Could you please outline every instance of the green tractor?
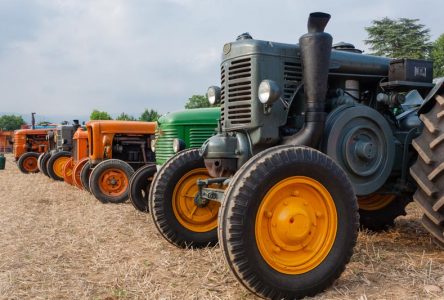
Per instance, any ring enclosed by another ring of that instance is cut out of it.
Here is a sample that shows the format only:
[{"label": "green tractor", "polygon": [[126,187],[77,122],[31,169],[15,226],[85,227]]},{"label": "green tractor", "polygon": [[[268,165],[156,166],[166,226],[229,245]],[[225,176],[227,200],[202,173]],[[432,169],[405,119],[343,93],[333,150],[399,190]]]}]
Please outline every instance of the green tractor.
[{"label": "green tractor", "polygon": [[156,139],[151,141],[151,149],[156,155],[156,163],[146,165],[137,170],[130,179],[130,199],[135,208],[144,212],[148,212],[148,193],[152,181],[157,171],[168,159],[184,149],[201,147],[204,142],[211,136],[215,134],[217,125],[220,118],[220,108],[203,108],[199,109],[191,109],[167,114],[159,118]]},{"label": "green tractor", "polygon": [[224,45],[221,67],[221,86],[208,88],[209,103],[221,105],[221,118],[218,133],[207,140],[200,149],[184,150],[168,160],[158,172],[151,186],[149,206],[154,223],[161,234],[170,242],[179,247],[202,247],[219,243],[229,267],[240,282],[258,296],[275,299],[292,299],[315,295],[331,285],[341,274],[352,256],[360,221],[362,226],[379,229],[392,225],[395,218],[405,213],[404,208],[412,196],[424,210],[424,224],[440,245],[444,244],[443,228],[444,212],[444,177],[442,173],[444,161],[443,80],[432,83],[432,62],[422,60],[394,59],[365,55],[351,44],[343,43],[332,45],[332,37],[323,31],[331,16],[324,13],[311,13],[308,22],[308,32],[299,39],[299,44],[287,44],[256,40],[247,33],[240,35],[237,40]]}]

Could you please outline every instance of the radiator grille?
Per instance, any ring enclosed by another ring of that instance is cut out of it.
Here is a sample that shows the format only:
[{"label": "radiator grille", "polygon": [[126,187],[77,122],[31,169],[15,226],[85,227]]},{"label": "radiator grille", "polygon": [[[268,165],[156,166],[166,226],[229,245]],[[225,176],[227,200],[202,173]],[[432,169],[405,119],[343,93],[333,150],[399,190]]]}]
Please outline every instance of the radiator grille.
[{"label": "radiator grille", "polygon": [[302,68],[300,58],[291,62],[284,62],[284,77],[283,96],[282,96],[285,101],[290,101],[293,94],[298,86],[302,80]]},{"label": "radiator grille", "polygon": [[190,143],[189,147],[192,148],[200,148],[205,141],[214,134],[215,130],[214,128],[194,128],[190,129]]}]

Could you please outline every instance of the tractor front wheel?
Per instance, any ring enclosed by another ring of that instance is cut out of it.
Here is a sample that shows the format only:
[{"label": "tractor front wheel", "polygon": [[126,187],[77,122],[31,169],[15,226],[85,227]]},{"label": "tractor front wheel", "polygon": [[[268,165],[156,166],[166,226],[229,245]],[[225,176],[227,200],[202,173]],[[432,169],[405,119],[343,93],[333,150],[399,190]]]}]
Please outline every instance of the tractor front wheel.
[{"label": "tractor front wheel", "polygon": [[375,193],[367,196],[359,196],[358,201],[361,227],[374,231],[382,231],[394,226],[394,221],[397,217],[406,215],[405,207],[412,201],[408,195],[382,194]]},{"label": "tractor front wheel", "polygon": [[195,198],[198,193],[197,179],[206,179],[210,177],[198,149],[190,149],[181,152],[169,159],[159,171],[151,185],[149,201],[149,207],[154,223],[161,234],[171,243],[181,248],[192,247],[203,247],[217,244],[217,218],[220,205],[219,203],[212,201],[203,206],[198,206],[195,202]]},{"label": "tractor front wheel", "polygon": [[70,159],[66,161],[64,165],[62,170],[63,176],[64,181],[69,184],[72,185],[73,185],[73,175],[72,177],[73,171],[73,158],[70,158]]},{"label": "tractor front wheel", "polygon": [[359,224],[358,206],[352,185],[345,173],[331,158],[316,150],[304,147],[284,146],[277,146],[264,151],[251,158],[233,177],[226,191],[219,217],[219,239],[224,256],[230,268],[239,281],[248,289],[260,297],[275,299],[294,299],[315,295],[331,285],[343,272],[352,255],[357,236]]},{"label": "tractor front wheel", "polygon": [[51,155],[47,162],[47,170],[50,177],[51,178],[58,181],[63,181],[63,167],[66,162],[71,158],[71,153],[67,151],[60,151]]},{"label": "tractor front wheel", "polygon": [[126,162],[116,159],[110,159],[100,162],[92,171],[90,177],[89,184],[91,192],[97,199],[103,203],[121,203],[127,201],[129,194],[129,180],[134,172],[133,168]]},{"label": "tractor front wheel", "polygon": [[83,166],[90,160],[87,158],[83,158],[83,159],[74,164],[73,170],[72,173],[73,182],[76,187],[80,189],[83,189],[83,187],[81,179],[81,173]]},{"label": "tractor front wheel", "polygon": [[80,174],[80,178],[83,189],[84,189],[90,193],[91,193],[89,182],[90,176],[93,169],[91,164],[88,160],[83,166],[81,169]]},{"label": "tractor front wheel", "polygon": [[47,162],[51,155],[49,152],[45,152],[41,154],[40,155],[38,159],[38,167],[41,172],[46,176],[49,177],[47,169]]},{"label": "tractor front wheel", "polygon": [[143,212],[148,212],[148,195],[151,184],[155,175],[157,171],[157,168],[155,164],[147,164],[136,171],[131,178],[129,184],[129,190],[130,188],[129,197],[131,202],[136,209]]},{"label": "tractor front wheel", "polygon": [[21,172],[26,174],[39,172],[38,163],[38,159],[40,154],[35,152],[27,152],[20,156],[17,163],[19,168]]}]

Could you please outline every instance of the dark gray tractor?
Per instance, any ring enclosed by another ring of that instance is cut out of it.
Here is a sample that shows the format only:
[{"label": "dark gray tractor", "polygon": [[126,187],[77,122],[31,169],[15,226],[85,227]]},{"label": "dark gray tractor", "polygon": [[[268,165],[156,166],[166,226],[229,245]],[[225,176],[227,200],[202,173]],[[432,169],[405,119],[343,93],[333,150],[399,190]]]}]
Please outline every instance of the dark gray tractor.
[{"label": "dark gray tractor", "polygon": [[[222,106],[219,133],[206,141],[200,150],[184,150],[166,162],[158,172],[151,187],[149,203],[155,225],[167,240],[180,247],[202,247],[219,243],[230,268],[244,286],[261,297],[277,299],[291,299],[312,296],[330,286],[343,271],[353,252],[359,225],[377,230],[393,225],[394,219],[405,213],[405,207],[419,186],[414,198],[425,211],[424,223],[439,241],[443,242],[443,179],[441,172],[444,160],[442,110],[442,81],[432,84],[432,65],[429,61],[387,58],[365,55],[350,44],[342,43],[332,46],[332,37],[323,31],[331,16],[324,13],[311,13],[308,22],[308,32],[300,38],[299,44],[285,44],[253,39],[249,34],[243,34],[234,42],[224,44],[221,68],[221,86],[208,88],[209,102]],[[409,170],[420,152],[420,157],[409,176]]]}]

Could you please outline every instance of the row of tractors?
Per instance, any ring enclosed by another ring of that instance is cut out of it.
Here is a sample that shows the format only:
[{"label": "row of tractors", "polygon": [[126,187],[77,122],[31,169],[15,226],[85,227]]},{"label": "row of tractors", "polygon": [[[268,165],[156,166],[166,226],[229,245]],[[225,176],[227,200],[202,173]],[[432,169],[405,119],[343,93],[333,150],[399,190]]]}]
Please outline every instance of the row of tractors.
[{"label": "row of tractors", "polygon": [[90,121],[84,129],[76,123],[50,130],[16,132],[15,153],[19,168],[24,172],[41,172],[56,180],[62,180],[90,192],[101,202],[119,203],[129,198],[137,210],[150,213],[157,229],[166,240],[179,247],[204,247],[218,243],[231,271],[244,286],[258,296],[275,299],[292,299],[315,295],[331,285],[343,272],[353,253],[359,226],[374,230],[386,229],[394,224],[395,218],[405,214],[405,206],[414,199],[423,212],[422,223],[438,246],[444,246],[444,78],[433,80],[432,62],[423,60],[395,59],[366,55],[349,43],[332,44],[332,37],[324,31],[331,15],[313,12],[308,19],[308,32],[301,37],[297,45],[255,40],[247,32],[223,47],[220,85],[208,88],[208,101],[219,108],[192,110],[168,114],[154,123],[104,121]]}]

